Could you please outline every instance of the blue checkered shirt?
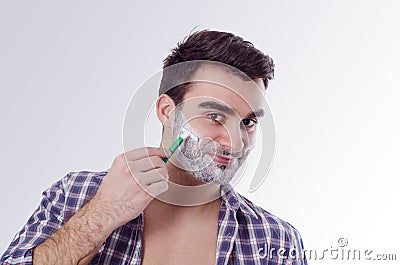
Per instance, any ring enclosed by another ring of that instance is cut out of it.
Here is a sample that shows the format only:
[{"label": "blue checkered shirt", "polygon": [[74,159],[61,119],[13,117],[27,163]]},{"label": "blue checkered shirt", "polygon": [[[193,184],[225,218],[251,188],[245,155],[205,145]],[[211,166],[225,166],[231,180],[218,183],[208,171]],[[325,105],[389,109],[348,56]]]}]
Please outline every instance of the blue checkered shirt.
[{"label": "blue checkered shirt", "polygon": [[[303,265],[307,264],[304,253],[302,240],[298,231],[291,225],[259,207],[238,193],[229,185],[223,185],[221,189],[222,199],[219,214],[216,259],[216,264],[268,264],[272,265],[281,264],[290,264]],[[53,234],[63,225],[84,205],[95,195],[108,170],[100,172],[93,172],[83,171],[70,173],[55,183],[43,193],[43,198],[40,204],[19,233],[16,234],[10,245],[0,260],[0,264],[32,264],[32,250]],[[141,264],[142,254],[143,213],[138,217],[113,231],[95,255],[90,264]]]}]

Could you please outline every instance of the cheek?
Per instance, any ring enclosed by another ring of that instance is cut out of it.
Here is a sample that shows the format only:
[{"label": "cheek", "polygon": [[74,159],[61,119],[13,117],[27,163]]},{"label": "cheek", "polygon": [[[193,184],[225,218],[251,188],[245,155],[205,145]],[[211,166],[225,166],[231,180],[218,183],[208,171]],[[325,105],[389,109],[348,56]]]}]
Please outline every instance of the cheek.
[{"label": "cheek", "polygon": [[256,132],[255,130],[252,132],[247,134],[247,137],[245,138],[245,142],[248,147],[254,147],[254,146],[256,143]]},{"label": "cheek", "polygon": [[190,126],[195,130],[196,134],[202,138],[207,138],[216,139],[220,134],[224,132],[224,130],[223,126],[215,124],[210,123],[210,121],[206,119],[198,118],[199,119],[194,119],[189,122]]}]

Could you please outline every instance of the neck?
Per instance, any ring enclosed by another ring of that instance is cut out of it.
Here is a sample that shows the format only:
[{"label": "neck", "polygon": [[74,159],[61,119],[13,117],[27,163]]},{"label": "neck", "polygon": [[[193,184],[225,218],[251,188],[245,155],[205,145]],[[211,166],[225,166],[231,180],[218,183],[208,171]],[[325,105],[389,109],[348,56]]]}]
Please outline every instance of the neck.
[{"label": "neck", "polygon": [[173,163],[168,163],[167,166],[169,174],[169,187],[167,191],[161,194],[150,202],[145,211],[147,218],[156,218],[160,220],[171,220],[179,216],[183,217],[184,216],[203,215],[211,211],[215,212],[219,210],[221,203],[220,195],[221,195],[220,185],[215,184],[205,183],[196,179],[189,173],[173,165]]},{"label": "neck", "polygon": [[174,208],[186,208],[189,206],[196,206],[197,210],[203,207],[207,207],[208,203],[214,201],[219,198],[221,194],[220,189],[220,185],[216,184],[202,182],[194,177],[188,172],[179,168],[172,163],[168,163],[167,165],[169,176],[169,186],[168,190],[156,198],[167,206],[174,206]]}]

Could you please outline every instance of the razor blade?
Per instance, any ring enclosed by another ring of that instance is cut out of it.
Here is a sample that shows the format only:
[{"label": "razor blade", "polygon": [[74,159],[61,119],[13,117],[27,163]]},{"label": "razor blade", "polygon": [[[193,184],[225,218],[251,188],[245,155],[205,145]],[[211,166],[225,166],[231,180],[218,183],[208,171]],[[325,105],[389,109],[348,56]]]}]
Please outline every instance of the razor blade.
[{"label": "razor blade", "polygon": [[[178,148],[183,142],[186,138],[190,137],[197,141],[199,141],[199,137],[195,135],[195,134],[185,127],[182,127],[179,137],[173,142],[169,148],[169,149],[171,152],[171,156]],[[170,157],[166,157],[164,158],[161,159],[166,163],[167,163]]]}]

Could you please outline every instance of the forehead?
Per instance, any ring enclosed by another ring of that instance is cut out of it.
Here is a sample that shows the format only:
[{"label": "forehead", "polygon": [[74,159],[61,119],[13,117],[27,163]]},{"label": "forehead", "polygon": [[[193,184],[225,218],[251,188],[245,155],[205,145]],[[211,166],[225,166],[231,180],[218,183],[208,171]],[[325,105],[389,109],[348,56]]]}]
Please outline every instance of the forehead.
[{"label": "forehead", "polygon": [[248,79],[244,79],[228,70],[206,65],[199,68],[191,79],[192,83],[191,87],[185,95],[184,99],[185,105],[193,106],[195,104],[197,105],[204,101],[213,101],[222,102],[228,105],[238,113],[239,115],[264,108],[265,101],[264,98],[265,88],[261,78],[254,80]]}]

